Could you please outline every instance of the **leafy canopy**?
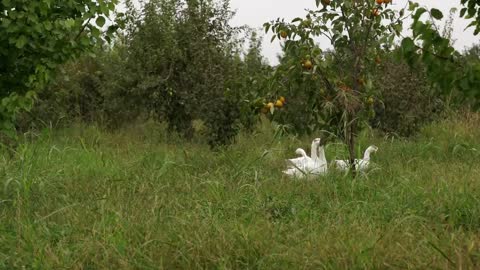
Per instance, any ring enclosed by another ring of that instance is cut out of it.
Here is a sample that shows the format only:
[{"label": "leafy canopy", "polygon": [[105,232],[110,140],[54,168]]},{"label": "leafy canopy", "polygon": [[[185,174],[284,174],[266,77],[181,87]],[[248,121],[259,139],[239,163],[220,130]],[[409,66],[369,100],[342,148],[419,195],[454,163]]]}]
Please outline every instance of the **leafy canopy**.
[{"label": "leafy canopy", "polygon": [[50,73],[60,64],[89,50],[96,44],[102,42],[102,36],[109,40],[117,28],[112,25],[105,30],[107,19],[113,12],[118,0],[38,0],[34,1],[22,0],[0,0],[0,7],[0,130],[7,131],[12,136],[12,122],[16,112],[22,109],[27,109],[32,105],[35,92],[42,88],[51,77]]}]

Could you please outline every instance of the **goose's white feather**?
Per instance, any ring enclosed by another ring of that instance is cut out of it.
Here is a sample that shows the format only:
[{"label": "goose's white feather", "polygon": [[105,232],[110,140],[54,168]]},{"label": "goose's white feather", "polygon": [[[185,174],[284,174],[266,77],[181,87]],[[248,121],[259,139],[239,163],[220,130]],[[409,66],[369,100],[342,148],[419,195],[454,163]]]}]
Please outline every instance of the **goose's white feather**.
[{"label": "goose's white feather", "polygon": [[303,168],[308,162],[310,158],[309,158],[304,150],[300,148],[299,148],[294,152],[298,155],[301,155],[301,157],[290,159],[287,160],[288,166],[291,167],[298,167]]},{"label": "goose's white feather", "polygon": [[297,155],[301,155],[301,157],[293,159],[288,159],[287,162],[290,166],[283,173],[289,176],[296,177],[303,177],[307,175],[313,174],[314,175],[323,174],[327,172],[328,168],[323,146],[320,146],[320,137],[313,140],[311,148],[311,157],[308,157],[306,153],[303,149],[299,148],[296,151]]},{"label": "goose's white feather", "polygon": [[[364,155],[363,159],[355,159],[354,165],[356,170],[360,171],[364,171],[367,170],[370,164],[370,157],[371,153],[377,152],[379,148],[373,145],[368,147],[364,153]],[[334,163],[334,167],[342,171],[345,171],[349,169],[349,161],[347,160],[334,160],[333,163]]]}]

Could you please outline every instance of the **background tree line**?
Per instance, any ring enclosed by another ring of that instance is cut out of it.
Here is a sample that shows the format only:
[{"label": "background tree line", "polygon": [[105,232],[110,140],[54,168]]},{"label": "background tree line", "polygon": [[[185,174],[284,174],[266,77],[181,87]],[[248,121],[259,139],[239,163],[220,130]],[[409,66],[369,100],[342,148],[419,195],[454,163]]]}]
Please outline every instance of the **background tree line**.
[{"label": "background tree line", "polygon": [[[255,123],[254,107],[251,101],[261,95],[271,68],[266,63],[261,54],[261,39],[256,32],[246,27],[231,27],[229,22],[233,15],[228,1],[205,1],[153,0],[144,4],[140,9],[136,9],[130,0],[126,2],[128,12],[122,17],[125,26],[111,45],[97,46],[94,55],[88,55],[64,65],[51,85],[40,94],[38,105],[29,117],[51,121],[61,118],[68,120],[94,121],[109,128],[114,128],[143,119],[153,119],[168,123],[168,130],[177,132],[190,139],[193,134],[192,120],[202,120],[208,132],[209,143],[213,146],[230,142],[241,128],[252,129]],[[244,45],[249,45],[245,52]],[[33,123],[28,118],[26,123]]]},{"label": "background tree line", "polygon": [[[105,19],[94,19],[103,14],[108,17],[118,2],[112,1],[101,5],[88,2],[91,6],[82,11],[71,11],[80,19],[71,21],[68,13],[62,23],[58,23],[58,33],[65,33],[64,42],[76,47],[61,49],[64,45],[52,43],[47,59],[59,59],[51,62],[27,54],[22,32],[12,42],[19,51],[17,55],[8,53],[10,62],[2,62],[1,89],[11,89],[2,98],[11,98],[11,93],[27,93],[14,85],[29,82],[21,89],[35,89],[35,106],[32,111],[22,114],[14,122],[18,128],[25,129],[42,126],[49,122],[67,125],[75,121],[94,122],[106,128],[113,129],[139,121],[150,119],[166,123],[169,130],[190,139],[194,134],[193,120],[201,120],[205,128],[207,140],[211,146],[229,144],[240,130],[253,131],[262,111],[264,116],[278,123],[283,130],[295,134],[310,134],[323,130],[339,135],[341,113],[333,102],[334,96],[325,89],[323,80],[317,76],[305,76],[301,60],[318,50],[324,66],[333,74],[341,74],[351,63],[338,57],[339,50],[321,51],[319,45],[313,45],[308,53],[300,50],[289,50],[286,46],[278,66],[272,68],[261,55],[261,35],[246,27],[232,27],[229,22],[234,15],[227,0],[151,0],[136,8],[131,1],[126,0],[126,13],[117,13],[112,26],[105,30]],[[466,105],[473,107],[477,104],[476,78],[465,80],[446,76],[448,80],[439,80],[447,74],[473,74],[480,67],[478,45],[452,56],[455,63],[468,63],[468,72],[459,64],[445,65],[437,59],[418,54],[419,48],[407,42],[383,48],[371,57],[375,63],[368,67],[375,93],[363,100],[369,108],[368,123],[387,133],[402,136],[411,136],[425,123],[436,118],[447,108],[459,108]],[[421,25],[417,19],[417,40],[430,38],[439,39],[439,43],[429,43],[425,49],[440,54],[450,51],[452,43],[442,44],[443,40],[450,40],[448,33],[426,32],[432,30],[433,22]],[[286,104],[272,113],[265,111],[265,104],[286,96]],[[466,8],[460,15],[473,17],[479,4],[462,1]],[[51,70],[44,79],[14,78],[14,74],[37,74],[36,78],[43,78],[39,74],[43,69]],[[42,64],[18,64],[19,54],[21,59],[38,61]],[[30,71],[18,70],[11,74],[6,71],[14,65]],[[298,28],[309,29],[307,17]],[[7,31],[8,21],[2,18],[3,31]],[[46,19],[42,24],[43,31],[50,29]],[[83,6],[68,2],[71,9]],[[301,67],[294,69],[292,77],[291,65]],[[36,89],[29,84],[39,82]],[[63,51],[64,56],[54,56]]]}]

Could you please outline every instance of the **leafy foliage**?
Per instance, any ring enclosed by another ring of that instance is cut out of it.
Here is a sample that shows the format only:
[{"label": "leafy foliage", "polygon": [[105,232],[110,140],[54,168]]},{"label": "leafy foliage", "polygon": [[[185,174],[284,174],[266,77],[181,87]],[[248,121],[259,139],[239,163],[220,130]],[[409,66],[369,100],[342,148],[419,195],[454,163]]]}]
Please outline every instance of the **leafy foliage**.
[{"label": "leafy foliage", "polygon": [[[275,32],[271,40],[285,38],[285,52],[288,58],[282,64],[274,80],[290,89],[295,89],[299,92],[310,93],[305,105],[306,111],[312,110],[314,114],[309,113],[309,126],[313,130],[320,128],[335,131],[348,146],[350,154],[350,161],[353,162],[355,155],[355,138],[361,125],[371,114],[375,92],[372,81],[372,73],[376,65],[380,60],[379,56],[383,50],[390,48],[395,37],[402,29],[401,16],[388,7],[388,3],[384,4],[376,4],[371,1],[339,1],[315,1],[318,8],[322,3],[322,8],[311,11],[303,18],[297,18],[288,23],[281,19],[265,24],[265,30]],[[325,54],[315,43],[315,38],[322,36],[326,37],[334,48],[331,53]]]},{"label": "leafy foliage", "polygon": [[375,102],[375,117],[370,121],[373,127],[377,128],[385,133],[389,135],[407,137],[416,135],[424,125],[439,117],[444,108],[442,100],[427,79],[424,68],[419,68],[414,70],[410,69],[404,61],[394,59],[393,53],[389,56],[385,56],[384,61],[380,64],[374,77],[374,82],[375,88],[379,90],[379,102]]},{"label": "leafy foliage", "polygon": [[135,14],[131,14],[135,26],[127,33],[129,60],[127,64],[132,70],[136,81],[131,92],[137,104],[143,104],[160,120],[167,122],[170,130],[179,132],[190,138],[192,134],[192,119],[202,119],[208,128],[210,146],[229,143],[237,133],[241,121],[251,128],[251,109],[244,100],[256,96],[249,94],[253,89],[247,89],[248,80],[255,81],[255,77],[260,75],[248,76],[264,68],[259,52],[255,52],[256,40],[252,36],[250,53],[246,55],[245,66],[240,58],[242,42],[236,39],[241,29],[230,26],[229,22],[233,15],[228,1],[191,1],[163,0],[148,2],[143,8],[144,17],[138,18]]},{"label": "leafy foliage", "polygon": [[[95,58],[88,56],[64,66],[55,81],[46,92],[40,95],[41,103],[39,109],[39,113],[52,106],[70,119],[77,119],[83,121],[94,121],[112,128],[117,128],[138,119],[153,118],[161,122],[166,122],[170,132],[177,132],[188,138],[193,136],[193,120],[201,120],[207,128],[208,141],[212,147],[230,143],[241,128],[252,130],[258,118],[255,114],[257,107],[251,104],[260,101],[260,94],[265,86],[266,78],[271,71],[261,55],[261,42],[256,32],[245,29],[250,37],[248,50],[243,54],[243,41],[236,39],[243,29],[229,27],[229,21],[232,15],[227,1],[191,1],[185,6],[182,1],[167,0],[149,1],[137,11],[130,2],[126,5],[130,7],[126,17],[126,31],[116,39],[114,46],[97,48]],[[60,115],[49,114],[44,120],[55,121]]]},{"label": "leafy foliage", "polygon": [[465,6],[465,7],[461,9],[460,13],[460,17],[463,17],[467,19],[472,19],[472,21],[469,25],[468,27],[474,27],[474,34],[477,35],[480,33],[480,1],[478,0],[461,0],[461,4]]},{"label": "leafy foliage", "polygon": [[106,19],[114,10],[117,0],[95,1],[91,0],[73,1],[55,1],[45,0],[35,1],[1,0],[0,5],[0,67],[0,130],[9,134],[13,135],[13,119],[19,110],[31,108],[36,91],[44,87],[51,77],[51,72],[60,64],[89,50],[93,45],[102,41],[102,37],[109,38],[117,28],[113,24],[102,34]]},{"label": "leafy foliage", "polygon": [[448,95],[455,91],[459,91],[466,98],[471,100],[474,107],[480,107],[480,64],[472,62],[463,62],[459,53],[455,51],[448,37],[443,37],[432,21],[426,21],[422,20],[427,15],[431,18],[438,20],[442,18],[441,12],[435,9],[429,10],[415,3],[410,2],[409,10],[413,13],[413,21],[411,28],[413,31],[413,36],[402,39],[402,54],[411,67],[416,67],[420,64],[426,67],[427,75],[431,81],[441,90],[441,94]]}]

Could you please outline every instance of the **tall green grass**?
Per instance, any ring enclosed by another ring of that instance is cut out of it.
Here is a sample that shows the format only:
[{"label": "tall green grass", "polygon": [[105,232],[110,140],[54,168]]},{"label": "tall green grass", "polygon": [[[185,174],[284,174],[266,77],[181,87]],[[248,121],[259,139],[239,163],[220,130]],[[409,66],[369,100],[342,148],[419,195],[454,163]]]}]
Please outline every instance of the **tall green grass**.
[{"label": "tall green grass", "polygon": [[[292,180],[283,176],[284,159],[292,156],[297,147],[309,148],[311,138],[300,139],[288,137],[274,139],[272,128],[266,124],[253,134],[240,136],[234,146],[214,152],[200,142],[189,143],[165,134],[162,128],[150,123],[112,134],[93,127],[79,126],[64,130],[48,130],[27,136],[12,159],[4,155],[0,162],[0,269],[57,269],[284,269],[478,269],[480,265],[480,116],[469,115],[457,120],[448,120],[426,127],[418,137],[409,141],[384,138],[365,133],[360,139],[359,154],[370,144],[379,145],[380,151],[373,157],[375,168],[354,180],[335,171],[326,176],[308,180]],[[327,159],[346,157],[344,146],[330,143],[327,147]]]}]

